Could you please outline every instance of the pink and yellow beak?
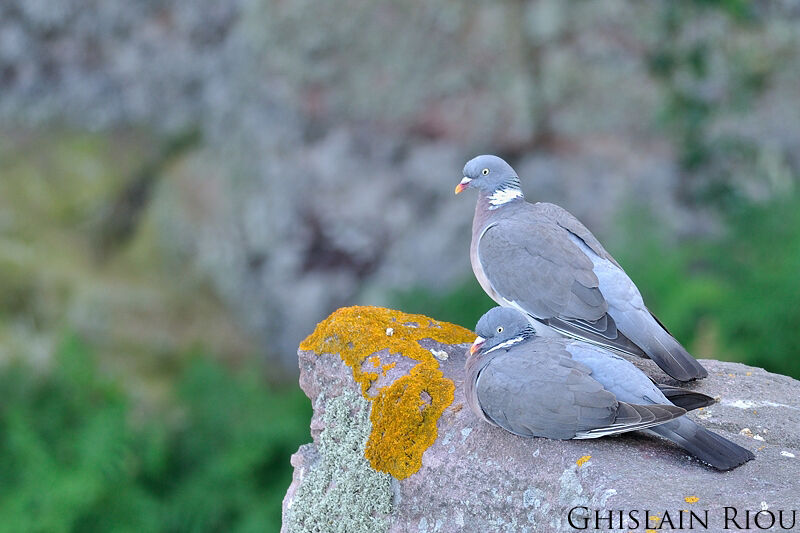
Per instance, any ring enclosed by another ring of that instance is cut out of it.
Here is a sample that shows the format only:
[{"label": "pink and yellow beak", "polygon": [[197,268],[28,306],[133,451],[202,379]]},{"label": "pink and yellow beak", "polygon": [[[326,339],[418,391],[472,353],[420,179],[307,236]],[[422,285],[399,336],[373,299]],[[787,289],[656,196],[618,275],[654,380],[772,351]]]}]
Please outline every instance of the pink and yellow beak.
[{"label": "pink and yellow beak", "polygon": [[471,178],[465,177],[463,177],[463,178],[459,184],[455,187],[455,193],[456,195],[464,191],[465,189],[469,187],[470,182],[472,181]]},{"label": "pink and yellow beak", "polygon": [[482,336],[478,336],[470,347],[469,350],[470,354],[473,355],[481,349],[481,348],[484,344],[486,340]]}]

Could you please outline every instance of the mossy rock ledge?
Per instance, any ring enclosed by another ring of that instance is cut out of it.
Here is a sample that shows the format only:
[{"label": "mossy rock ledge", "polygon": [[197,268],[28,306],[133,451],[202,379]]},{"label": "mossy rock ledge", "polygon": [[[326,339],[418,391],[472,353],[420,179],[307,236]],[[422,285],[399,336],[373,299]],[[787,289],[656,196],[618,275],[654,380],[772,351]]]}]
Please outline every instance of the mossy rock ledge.
[{"label": "mossy rock ledge", "polygon": [[[715,397],[718,403],[690,414],[705,426],[754,451],[756,459],[731,472],[721,473],[704,466],[668,442],[639,434],[574,442],[519,438],[476,419],[464,402],[463,373],[467,347],[475,335],[464,328],[422,316],[373,307],[349,307],[334,312],[301,344],[299,352],[300,385],[313,404],[312,443],[303,445],[291,458],[295,473],[283,503],[283,532],[406,532],[497,531],[520,532],[576,531],[573,525],[593,530],[688,530],[690,518],[695,530],[722,531],[726,525],[744,529],[748,511],[750,529],[756,531],[755,514],[761,527],[776,521],[770,530],[780,531],[779,518],[790,526],[793,510],[797,510],[796,531],[800,524],[800,381],[736,363],[703,360],[710,377],[688,386]],[[671,383],[650,361],[635,362],[658,381]]]}]

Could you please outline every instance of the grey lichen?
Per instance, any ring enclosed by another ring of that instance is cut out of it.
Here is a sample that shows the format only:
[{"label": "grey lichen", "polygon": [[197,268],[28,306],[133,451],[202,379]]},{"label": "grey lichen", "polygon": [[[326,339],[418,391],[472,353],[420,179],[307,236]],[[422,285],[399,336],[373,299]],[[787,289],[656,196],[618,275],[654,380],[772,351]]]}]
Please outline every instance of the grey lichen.
[{"label": "grey lichen", "polygon": [[588,497],[584,493],[584,489],[576,471],[577,469],[576,465],[573,465],[564,471],[559,480],[560,487],[559,492],[559,501],[566,509],[581,505],[587,505],[589,501]]},{"label": "grey lichen", "polygon": [[365,446],[371,431],[368,402],[360,395],[346,388],[341,394],[327,402],[323,419],[325,427],[320,436],[319,459],[305,476],[285,516],[286,526],[285,531],[293,533],[309,532],[342,533],[370,533],[388,530],[387,516],[392,512],[392,491],[390,475],[373,470],[364,456]]}]

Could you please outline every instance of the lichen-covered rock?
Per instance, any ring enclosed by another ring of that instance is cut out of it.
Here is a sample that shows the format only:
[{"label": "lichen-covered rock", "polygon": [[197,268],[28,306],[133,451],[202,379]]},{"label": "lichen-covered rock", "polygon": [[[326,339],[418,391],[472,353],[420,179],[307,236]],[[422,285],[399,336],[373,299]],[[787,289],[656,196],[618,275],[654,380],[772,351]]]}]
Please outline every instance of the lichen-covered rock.
[{"label": "lichen-covered rock", "polygon": [[[560,441],[519,438],[478,420],[463,403],[463,370],[466,348],[473,335],[464,329],[421,316],[377,308],[353,307],[336,311],[304,341],[299,352],[301,386],[313,402],[312,443],[304,445],[292,458],[295,475],[284,501],[284,532],[325,531],[433,531],[573,531],[577,528],[631,530],[688,528],[689,520],[698,528],[712,531],[755,526],[756,512],[760,525],[791,526],[800,483],[800,381],[739,364],[705,360],[709,378],[689,386],[719,399],[717,404],[690,414],[709,428],[756,452],[756,459],[731,472],[721,473],[707,468],[666,441],[637,434],[583,441]],[[635,362],[659,381],[670,382],[649,360]]]},{"label": "lichen-covered rock", "polygon": [[465,342],[475,335],[459,326],[435,321],[421,315],[415,315],[383,309],[357,306],[338,310],[317,326],[314,332],[301,344],[300,349],[317,353],[337,353],[352,371],[353,380],[359,385],[361,396],[372,403],[370,417],[372,429],[365,447],[365,455],[375,469],[389,473],[398,479],[404,479],[420,469],[423,452],[437,439],[437,423],[444,410],[453,403],[455,386],[453,381],[443,376],[439,361],[448,357],[445,351],[424,348],[420,341],[428,340],[443,343]]},{"label": "lichen-covered rock", "polygon": [[[293,466],[301,470],[302,483],[294,485],[285,512],[286,529],[290,531],[317,531],[351,533],[385,530],[388,523],[387,518],[392,508],[391,475],[372,469],[363,452],[371,430],[368,402],[346,387],[338,397],[328,399],[322,420],[326,429],[320,435],[319,446],[305,445],[302,452],[297,454]],[[299,505],[292,505],[295,500]]]}]

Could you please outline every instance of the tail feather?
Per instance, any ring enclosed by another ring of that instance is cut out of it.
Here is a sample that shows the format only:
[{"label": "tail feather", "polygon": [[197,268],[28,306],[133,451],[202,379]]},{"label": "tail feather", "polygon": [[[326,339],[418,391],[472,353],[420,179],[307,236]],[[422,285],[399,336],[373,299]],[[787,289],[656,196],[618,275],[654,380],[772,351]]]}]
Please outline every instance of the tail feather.
[{"label": "tail feather", "polygon": [[[688,381],[694,379],[701,379],[707,377],[708,373],[706,369],[669,333],[656,323],[657,331],[653,332],[652,338],[654,342],[650,342],[651,351],[646,350],[652,359],[663,368],[670,367],[674,369],[680,376],[672,376],[681,381]],[[685,374],[681,375],[677,368],[679,366]]]},{"label": "tail feather", "polygon": [[671,403],[689,411],[703,407],[707,407],[716,403],[715,399],[709,396],[696,391],[671,386],[663,384],[657,384],[659,389]]},{"label": "tail feather", "polygon": [[684,417],[649,429],[652,432],[673,442],[701,461],[721,471],[731,470],[755,458],[754,454],[750,451],[715,433],[703,428],[685,417]]},{"label": "tail feather", "polygon": [[638,345],[661,369],[674,378],[684,382],[707,377],[707,370],[673,337],[660,324],[651,314],[645,315],[639,312],[621,313],[614,313],[618,328],[632,341]]}]

